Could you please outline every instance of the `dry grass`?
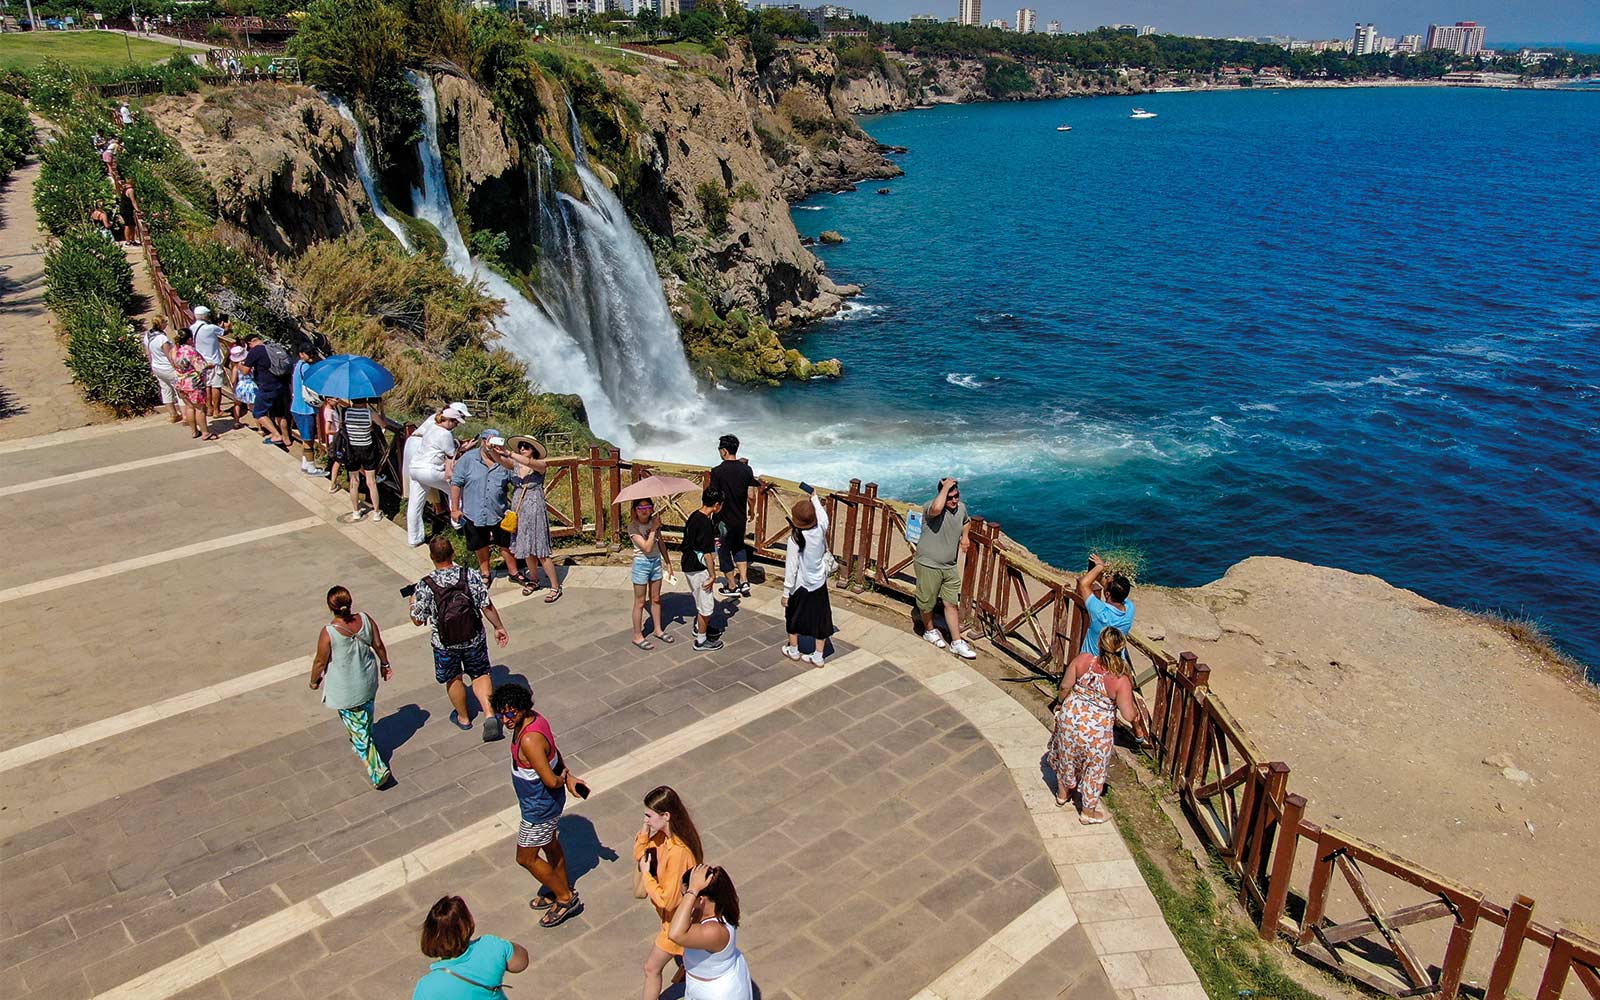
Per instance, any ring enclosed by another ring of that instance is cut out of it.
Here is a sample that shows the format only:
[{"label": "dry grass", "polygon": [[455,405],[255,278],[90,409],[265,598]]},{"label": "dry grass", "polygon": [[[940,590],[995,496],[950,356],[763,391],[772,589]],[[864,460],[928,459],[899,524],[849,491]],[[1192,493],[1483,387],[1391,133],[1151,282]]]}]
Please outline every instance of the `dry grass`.
[{"label": "dry grass", "polygon": [[1587,665],[1556,646],[1542,620],[1525,612],[1494,608],[1486,608],[1464,612],[1508,638],[1513,644],[1526,653],[1544,670],[1572,681],[1586,690],[1593,697],[1600,698],[1600,688],[1590,679]]}]

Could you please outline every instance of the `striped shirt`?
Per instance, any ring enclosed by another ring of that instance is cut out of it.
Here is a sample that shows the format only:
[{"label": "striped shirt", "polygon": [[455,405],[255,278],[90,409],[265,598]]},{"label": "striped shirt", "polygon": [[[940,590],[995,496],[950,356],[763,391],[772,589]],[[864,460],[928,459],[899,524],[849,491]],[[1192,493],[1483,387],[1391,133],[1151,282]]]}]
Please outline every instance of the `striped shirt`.
[{"label": "striped shirt", "polygon": [[344,423],[351,446],[366,447],[372,444],[372,414],[370,408],[363,406],[351,406],[344,410]]}]

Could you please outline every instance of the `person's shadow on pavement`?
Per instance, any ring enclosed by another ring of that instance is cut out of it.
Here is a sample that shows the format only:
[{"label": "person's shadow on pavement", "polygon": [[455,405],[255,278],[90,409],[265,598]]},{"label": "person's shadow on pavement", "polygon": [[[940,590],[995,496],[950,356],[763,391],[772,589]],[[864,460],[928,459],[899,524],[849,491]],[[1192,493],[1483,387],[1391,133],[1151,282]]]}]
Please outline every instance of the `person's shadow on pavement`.
[{"label": "person's shadow on pavement", "polygon": [[575,888],[580,878],[596,868],[601,860],[616,862],[620,857],[617,851],[601,843],[591,821],[581,814],[567,813],[560,818],[558,828],[559,837],[565,856],[570,884]]},{"label": "person's shadow on pavement", "polygon": [[413,703],[401,707],[372,725],[372,738],[385,765],[389,765],[394,752],[420,730],[430,716],[428,711]]}]

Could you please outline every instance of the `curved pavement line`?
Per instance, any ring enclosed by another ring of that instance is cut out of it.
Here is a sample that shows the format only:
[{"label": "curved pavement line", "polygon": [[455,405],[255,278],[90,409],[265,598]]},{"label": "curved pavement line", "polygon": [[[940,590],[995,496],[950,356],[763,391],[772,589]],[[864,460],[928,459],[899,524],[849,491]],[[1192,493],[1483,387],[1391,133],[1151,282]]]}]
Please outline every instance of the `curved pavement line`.
[{"label": "curved pavement line", "polygon": [[[98,995],[93,1000],[164,1000],[326,924],[340,916],[508,838],[515,833],[520,818],[518,807],[510,807],[312,896]],[[596,768],[586,775],[598,796],[750,722],[785,707],[882,661],[869,651],[858,650],[839,658],[824,670],[808,671]]]}]

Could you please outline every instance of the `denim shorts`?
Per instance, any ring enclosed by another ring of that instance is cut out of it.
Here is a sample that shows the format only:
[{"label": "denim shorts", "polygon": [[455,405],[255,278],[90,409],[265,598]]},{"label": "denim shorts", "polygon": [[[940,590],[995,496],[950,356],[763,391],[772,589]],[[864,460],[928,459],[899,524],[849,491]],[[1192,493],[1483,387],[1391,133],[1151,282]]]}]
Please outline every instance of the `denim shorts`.
[{"label": "denim shorts", "polygon": [[314,414],[292,413],[299,434],[303,442],[309,443],[315,440],[316,419]]},{"label": "denim shorts", "polygon": [[637,585],[644,585],[662,580],[664,575],[662,557],[658,555],[649,556],[634,554],[632,566],[632,584]]},{"label": "denim shorts", "polygon": [[470,680],[489,674],[491,669],[486,633],[471,645],[450,649],[433,648],[436,682],[446,684],[465,673]]}]

